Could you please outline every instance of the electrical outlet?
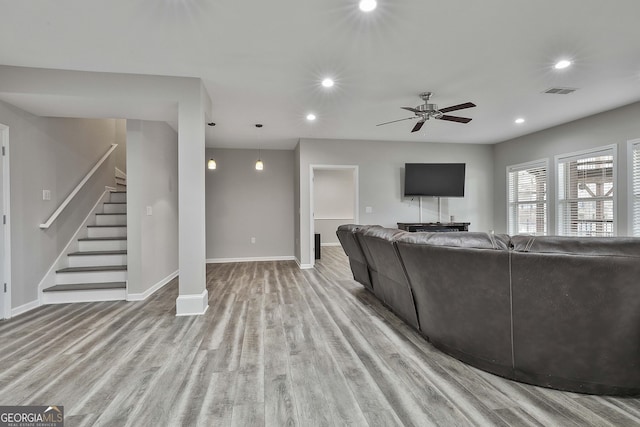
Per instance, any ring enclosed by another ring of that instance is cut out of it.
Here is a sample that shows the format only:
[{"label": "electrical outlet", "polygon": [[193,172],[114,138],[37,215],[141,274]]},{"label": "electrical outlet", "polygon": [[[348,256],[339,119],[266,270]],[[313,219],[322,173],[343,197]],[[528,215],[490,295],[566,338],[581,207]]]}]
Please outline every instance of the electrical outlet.
[{"label": "electrical outlet", "polygon": [[51,199],[51,191],[49,190],[42,190],[42,199],[46,201],[52,200]]},{"label": "electrical outlet", "polygon": [[146,209],[146,215],[148,216],[152,216],[153,214],[153,210],[151,206],[147,206]]},{"label": "electrical outlet", "polygon": [[371,206],[367,206],[366,208],[365,206],[365,212],[368,213],[373,213],[373,208]]},{"label": "electrical outlet", "polygon": [[255,237],[251,237],[250,242],[252,243],[250,244],[254,244],[256,243],[256,239]]}]

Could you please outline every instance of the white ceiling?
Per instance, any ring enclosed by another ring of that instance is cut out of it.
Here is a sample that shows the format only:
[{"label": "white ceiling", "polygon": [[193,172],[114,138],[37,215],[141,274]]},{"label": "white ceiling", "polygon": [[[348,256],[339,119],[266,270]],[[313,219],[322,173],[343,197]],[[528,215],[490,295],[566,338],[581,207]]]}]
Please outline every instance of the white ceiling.
[{"label": "white ceiling", "polygon": [[[440,142],[495,143],[640,100],[640,0],[494,0],[418,1],[378,0],[378,8],[368,15],[359,11],[356,0],[276,0],[272,1],[208,0],[62,0],[43,2],[0,0],[2,21],[0,28],[0,61],[6,65],[195,77],[202,78],[213,102],[215,128],[207,128],[207,146],[249,148],[292,148],[299,138],[367,139]],[[128,112],[94,99],[53,99],[45,97],[0,94],[0,98],[40,115],[69,115],[131,117],[164,120],[175,114],[175,106],[156,106],[143,99]],[[413,120],[376,128],[377,123],[411,116],[398,107],[419,105],[418,93],[427,90],[436,93],[431,101],[443,107],[472,100],[478,107],[454,113],[474,119],[467,125],[441,121],[429,121],[420,133],[410,134]],[[552,86],[579,88],[571,95],[550,95],[541,93]],[[575,63],[568,69],[558,72],[551,67],[559,58],[569,58]],[[320,87],[320,80],[327,75],[337,80],[331,91]],[[314,112],[319,120],[310,124],[304,119],[308,112]],[[522,126],[512,123],[520,115],[528,120]],[[255,129],[254,123],[264,123],[263,129]]]}]

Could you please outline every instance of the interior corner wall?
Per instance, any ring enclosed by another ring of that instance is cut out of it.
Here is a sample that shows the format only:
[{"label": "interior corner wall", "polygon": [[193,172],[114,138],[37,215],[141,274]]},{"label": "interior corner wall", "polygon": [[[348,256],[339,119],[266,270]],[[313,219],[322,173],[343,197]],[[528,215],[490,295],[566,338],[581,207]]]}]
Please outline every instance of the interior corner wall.
[{"label": "interior corner wall", "polygon": [[555,166],[555,156],[614,144],[618,145],[617,160],[617,186],[616,191],[618,199],[617,212],[617,234],[623,236],[629,233],[627,196],[628,192],[628,164],[627,141],[640,138],[640,102],[639,102],[538,132],[513,139],[494,145],[494,181],[495,185],[494,200],[494,208],[496,232],[506,233],[507,223],[506,170],[507,166],[545,159],[549,162],[549,170],[547,176],[549,234],[556,234],[555,199],[557,184]]},{"label": "interior corner wall", "polygon": [[[219,261],[231,259],[269,258],[273,259],[292,258],[294,254],[294,150],[262,150],[260,156],[264,163],[264,171],[254,170],[258,154],[258,150],[234,149],[206,149],[206,159],[214,158],[217,164],[217,170],[206,170],[206,206],[207,260],[212,261]],[[251,243],[251,238],[255,238],[255,243]]]},{"label": "interior corner wall", "polygon": [[115,167],[126,173],[126,154],[127,156],[126,148],[127,138],[126,131],[127,119],[116,119],[115,122],[115,142],[118,146],[114,153],[115,155]]},{"label": "interior corner wall", "polygon": [[[40,229],[38,225],[45,222],[116,140],[116,121],[109,119],[83,119],[38,117],[9,104],[0,101],[0,122],[8,126],[10,135],[11,199],[10,225],[11,229],[12,297],[11,305],[13,309],[38,300],[38,285],[77,230],[105,190],[105,185],[114,185],[114,155],[109,157],[76,196],[49,229]],[[43,190],[51,190],[51,200],[43,201]]]},{"label": "interior corner wall", "polygon": [[294,152],[294,175],[293,179],[294,197],[293,215],[294,219],[294,256],[298,263],[301,263],[300,238],[300,216],[301,212],[300,201],[300,144],[298,140]]},{"label": "interior corner wall", "polygon": [[[128,294],[145,295],[153,288],[162,284],[176,273],[178,267],[178,135],[166,122],[127,120],[126,128],[127,148],[127,208],[128,236],[127,240],[128,262]],[[147,208],[151,209],[150,215]]]},{"label": "interior corner wall", "polygon": [[[418,198],[405,198],[402,194],[404,164],[408,162],[421,163],[455,162],[466,163],[465,197],[442,199],[443,221],[448,221],[450,215],[454,215],[456,221],[469,222],[471,231],[488,231],[493,229],[493,149],[491,145],[473,144],[446,144],[414,142],[302,139],[300,143],[300,220],[301,264],[310,264],[311,235],[310,230],[310,165],[359,165],[359,223],[364,224],[375,224],[397,228],[397,222],[417,222],[419,218]],[[423,198],[423,222],[438,221],[437,202],[435,198]],[[366,207],[372,207],[372,213],[366,213]]]}]

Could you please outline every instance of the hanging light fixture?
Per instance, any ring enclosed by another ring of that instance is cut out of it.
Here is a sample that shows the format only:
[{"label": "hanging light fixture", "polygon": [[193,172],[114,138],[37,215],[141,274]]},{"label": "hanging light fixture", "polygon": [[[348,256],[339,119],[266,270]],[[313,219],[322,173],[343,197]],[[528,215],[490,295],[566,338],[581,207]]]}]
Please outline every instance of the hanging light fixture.
[{"label": "hanging light fixture", "polygon": [[[262,160],[261,161],[260,151],[260,147],[258,150],[258,160],[256,161],[255,168],[258,171],[262,171],[264,168],[264,164]],[[258,128],[262,128],[263,125],[261,124],[255,124],[255,127]]]},{"label": "hanging light fixture", "polygon": [[214,159],[212,158],[211,157],[208,161],[207,166],[209,170],[215,170],[217,167],[217,165]]},{"label": "hanging light fixture", "polygon": [[259,151],[258,160],[256,161],[255,168],[256,170],[261,171],[264,169],[264,164],[260,157],[260,148]]}]

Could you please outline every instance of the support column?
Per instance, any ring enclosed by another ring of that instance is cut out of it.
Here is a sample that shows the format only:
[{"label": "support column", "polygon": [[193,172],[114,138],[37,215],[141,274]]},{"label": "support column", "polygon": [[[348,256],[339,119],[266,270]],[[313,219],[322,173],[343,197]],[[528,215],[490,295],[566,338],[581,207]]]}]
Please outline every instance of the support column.
[{"label": "support column", "polygon": [[202,99],[202,90],[198,84],[197,96],[195,90],[193,95],[179,102],[178,110],[178,167],[179,189],[179,295],[176,301],[176,316],[200,315],[205,313],[208,307],[208,294],[206,286],[205,173],[205,111]]}]

